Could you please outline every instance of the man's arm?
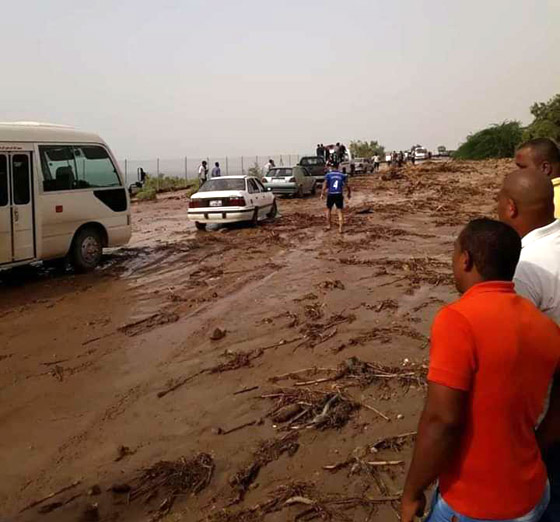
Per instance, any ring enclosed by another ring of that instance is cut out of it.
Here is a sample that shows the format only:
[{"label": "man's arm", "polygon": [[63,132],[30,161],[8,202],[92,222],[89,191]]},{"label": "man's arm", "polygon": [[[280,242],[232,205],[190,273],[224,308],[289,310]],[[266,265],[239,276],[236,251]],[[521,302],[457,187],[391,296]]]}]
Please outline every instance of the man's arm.
[{"label": "man's arm", "polygon": [[547,412],[537,431],[537,438],[543,457],[556,443],[560,442],[560,369],[557,369],[553,382],[550,397],[549,407]]},{"label": "man's arm", "polygon": [[416,516],[422,516],[426,503],[424,491],[433,483],[453,458],[458,448],[460,439],[463,433],[468,396],[468,392],[429,382],[427,400],[419,424],[412,462],[407,477],[403,493],[401,511],[401,522],[412,522]]},{"label": "man's arm", "polygon": [[321,195],[321,199],[323,199],[325,194],[327,190],[328,180],[327,181],[327,176],[325,176],[324,181],[322,185]]},{"label": "man's arm", "polygon": [[543,290],[540,287],[540,279],[535,271],[542,270],[535,265],[522,260],[517,266],[513,281],[514,281],[516,293],[528,299],[539,309],[542,303]]}]

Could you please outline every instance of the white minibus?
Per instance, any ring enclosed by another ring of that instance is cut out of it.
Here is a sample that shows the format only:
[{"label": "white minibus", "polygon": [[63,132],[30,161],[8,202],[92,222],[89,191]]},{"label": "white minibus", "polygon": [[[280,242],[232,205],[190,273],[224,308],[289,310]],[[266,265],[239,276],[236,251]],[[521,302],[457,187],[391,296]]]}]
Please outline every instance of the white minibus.
[{"label": "white minibus", "polygon": [[131,237],[130,199],[119,167],[106,143],[97,135],[79,131],[67,126],[26,122],[0,123],[0,269],[46,260],[68,259],[79,272],[94,269],[101,259],[103,247],[113,247],[126,244]]}]

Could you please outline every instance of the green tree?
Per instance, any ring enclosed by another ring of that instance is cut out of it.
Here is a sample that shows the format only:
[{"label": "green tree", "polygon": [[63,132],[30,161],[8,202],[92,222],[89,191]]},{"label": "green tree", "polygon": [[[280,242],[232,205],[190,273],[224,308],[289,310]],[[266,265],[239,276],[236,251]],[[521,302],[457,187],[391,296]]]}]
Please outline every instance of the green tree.
[{"label": "green tree", "polygon": [[383,156],[385,148],[377,142],[379,141],[370,141],[370,142],[358,140],[359,141],[351,141],[349,148],[353,158],[370,158],[376,154]]},{"label": "green tree", "polygon": [[523,129],[518,121],[506,121],[500,124],[496,124],[468,136],[466,140],[459,148],[453,157],[461,159],[477,160],[491,158],[502,158],[513,157],[516,147],[521,143],[523,136]]},{"label": "green tree", "polygon": [[256,161],[253,166],[248,169],[248,175],[251,176],[260,178],[263,174],[263,170]]},{"label": "green tree", "polygon": [[560,94],[558,94],[545,103],[537,103],[533,104],[530,110],[534,118],[533,122],[526,128],[523,134],[523,140],[544,137],[554,139],[557,143],[560,142]]}]

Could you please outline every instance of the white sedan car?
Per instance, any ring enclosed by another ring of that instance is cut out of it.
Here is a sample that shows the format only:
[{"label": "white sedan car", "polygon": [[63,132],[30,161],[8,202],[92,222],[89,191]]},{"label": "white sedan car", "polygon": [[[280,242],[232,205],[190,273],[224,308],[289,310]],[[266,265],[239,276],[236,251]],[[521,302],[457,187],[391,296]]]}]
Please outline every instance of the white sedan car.
[{"label": "white sedan car", "polygon": [[275,217],[277,209],[275,197],[272,192],[266,189],[258,178],[247,176],[225,176],[210,179],[203,184],[199,190],[191,197],[188,210],[188,218],[194,222],[197,229],[204,230],[207,224],[220,224],[246,221],[256,225],[259,220]]}]

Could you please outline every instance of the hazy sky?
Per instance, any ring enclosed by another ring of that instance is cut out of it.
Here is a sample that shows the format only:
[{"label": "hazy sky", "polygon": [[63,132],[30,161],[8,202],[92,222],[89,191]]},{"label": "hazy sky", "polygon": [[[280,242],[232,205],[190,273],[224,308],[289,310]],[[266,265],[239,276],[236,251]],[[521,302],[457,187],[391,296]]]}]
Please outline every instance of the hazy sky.
[{"label": "hazy sky", "polygon": [[135,158],[287,153],[313,151],[316,143],[375,138],[390,148],[407,148],[416,142],[432,147],[443,144],[454,148],[468,133],[508,118],[530,122],[529,106],[535,101],[545,101],[560,90],[560,1],[556,0],[238,0],[158,0],[32,0],[16,2],[1,0],[0,45],[2,51],[0,83],[0,120],[36,120],[69,124],[102,134],[118,157]]}]

